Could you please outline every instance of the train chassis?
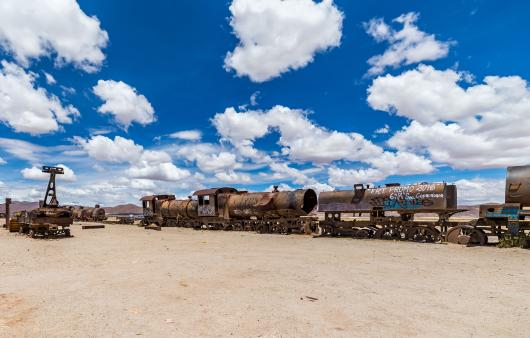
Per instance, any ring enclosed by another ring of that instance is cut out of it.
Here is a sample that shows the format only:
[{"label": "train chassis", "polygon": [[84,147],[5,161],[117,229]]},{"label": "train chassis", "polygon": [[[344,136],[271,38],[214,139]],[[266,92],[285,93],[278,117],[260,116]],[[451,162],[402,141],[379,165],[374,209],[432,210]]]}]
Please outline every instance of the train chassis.
[{"label": "train chassis", "polygon": [[414,220],[413,214],[402,214],[398,216],[385,216],[383,212],[378,211],[374,211],[370,213],[369,219],[357,217],[351,220],[343,220],[341,212],[326,212],[324,220],[320,222],[319,226],[321,231],[320,234],[330,236],[349,236],[359,239],[368,239],[370,238],[388,240],[408,240],[418,242],[427,242],[431,243],[443,241],[444,235],[453,224],[447,220],[454,213],[438,213],[438,220],[418,222]]},{"label": "train chassis", "polygon": [[[489,237],[497,237],[499,240],[512,233],[507,220],[479,218],[468,222],[459,222],[448,219],[457,212],[445,213],[438,213],[438,220],[427,220],[417,221],[413,219],[413,214],[403,214],[399,216],[385,216],[374,211],[368,219],[342,220],[342,213],[325,213],[325,220],[320,222],[321,235],[336,236],[349,236],[360,239],[404,240],[427,243],[446,242],[464,245],[487,245]],[[524,221],[517,221],[517,234],[525,234],[530,231],[530,222]]]},{"label": "train chassis", "polygon": [[256,219],[244,220],[227,220],[218,218],[194,219],[187,219],[167,218],[162,221],[149,222],[145,222],[144,226],[154,223],[158,226],[175,227],[181,227],[192,228],[198,230],[213,230],[236,231],[252,231],[263,234],[267,233],[286,234],[296,233],[305,234],[312,234],[318,231],[318,222],[315,218],[309,217],[301,218],[289,218],[265,220]]},{"label": "train chassis", "polygon": [[19,227],[19,234],[26,234],[30,237],[35,238],[42,237],[40,238],[59,237],[70,237],[70,231],[69,227],[63,226],[58,226],[54,224],[44,224],[34,225],[24,224]]},{"label": "train chassis", "polygon": [[[421,243],[434,243],[447,242],[464,245],[484,245],[488,243],[488,237],[494,237],[501,238],[510,232],[503,221],[497,220],[480,219],[467,222],[460,222],[448,220],[456,211],[438,213],[438,220],[428,220],[416,221],[413,214],[404,214],[397,216],[386,216],[381,213],[373,212],[368,219],[342,220],[342,213],[325,213],[325,219],[320,221],[313,217],[290,218],[267,220],[228,220],[216,218],[196,219],[188,219],[166,218],[162,220],[155,220],[145,221],[143,225],[147,227],[150,223],[165,227],[182,227],[200,230],[251,231],[263,234],[267,233],[276,234],[310,234],[322,236],[343,237],[351,237],[357,239],[403,240]],[[521,232],[530,231],[530,222],[521,222]]]}]

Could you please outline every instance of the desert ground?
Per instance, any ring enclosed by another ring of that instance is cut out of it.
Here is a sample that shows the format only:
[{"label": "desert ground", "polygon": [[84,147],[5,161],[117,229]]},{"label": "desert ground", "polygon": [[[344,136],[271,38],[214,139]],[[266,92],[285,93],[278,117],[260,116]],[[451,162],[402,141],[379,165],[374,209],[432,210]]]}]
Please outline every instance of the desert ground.
[{"label": "desert ground", "polygon": [[83,230],[77,222],[72,229],[73,238],[43,240],[30,238],[0,229],[0,336],[5,337],[197,337],[337,337],[436,336],[441,337],[530,336],[530,250],[500,249],[493,247],[464,247],[442,244],[423,244],[340,238],[314,238],[304,235],[264,235],[236,232],[195,231],[190,229],[166,228],[159,232],[128,225],[107,225],[105,229]]}]

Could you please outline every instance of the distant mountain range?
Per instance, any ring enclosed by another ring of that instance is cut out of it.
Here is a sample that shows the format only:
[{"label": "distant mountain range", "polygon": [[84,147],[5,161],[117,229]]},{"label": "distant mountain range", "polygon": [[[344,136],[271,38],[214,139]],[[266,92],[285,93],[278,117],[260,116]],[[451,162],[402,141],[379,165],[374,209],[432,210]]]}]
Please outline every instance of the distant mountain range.
[{"label": "distant mountain range", "polygon": [[[112,215],[135,214],[142,214],[142,207],[132,204],[126,204],[122,205],[118,205],[113,207],[104,207],[107,214]],[[28,210],[28,211],[33,209],[38,208],[39,204],[38,202],[18,201],[13,201],[11,205],[11,214],[19,211]],[[0,203],[0,213],[5,213],[5,203]]]},{"label": "distant mountain range", "polygon": [[[23,201],[21,202],[17,201],[13,201],[11,204],[11,213],[12,213],[25,210],[31,210],[37,208],[38,208],[39,204],[38,202],[33,202]],[[5,212],[5,203],[1,203],[0,206],[0,212],[3,213]]]},{"label": "distant mountain range", "polygon": [[104,207],[106,214],[113,215],[134,214],[140,214],[144,213],[142,207],[132,204],[126,204],[122,205],[118,205],[113,207]]}]

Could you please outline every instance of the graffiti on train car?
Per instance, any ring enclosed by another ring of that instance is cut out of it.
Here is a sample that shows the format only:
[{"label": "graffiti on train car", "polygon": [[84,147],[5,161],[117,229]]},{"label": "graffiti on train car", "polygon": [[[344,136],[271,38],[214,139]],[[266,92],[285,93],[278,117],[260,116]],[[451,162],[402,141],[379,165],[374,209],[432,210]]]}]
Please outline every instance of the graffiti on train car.
[{"label": "graffiti on train car", "polygon": [[379,188],[373,189],[372,194],[376,196],[370,199],[370,204],[375,207],[380,207],[385,210],[406,209],[414,209],[430,207],[434,205],[436,200],[442,200],[446,197],[441,193],[433,193],[439,189],[439,185],[435,183],[433,184],[426,184],[410,186],[400,186]]}]

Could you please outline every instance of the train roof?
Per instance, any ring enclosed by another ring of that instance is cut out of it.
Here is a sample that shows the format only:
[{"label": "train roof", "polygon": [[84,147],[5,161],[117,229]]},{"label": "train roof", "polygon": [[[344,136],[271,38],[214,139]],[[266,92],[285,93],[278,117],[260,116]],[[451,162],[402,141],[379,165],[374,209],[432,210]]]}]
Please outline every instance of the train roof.
[{"label": "train roof", "polygon": [[237,193],[238,191],[237,189],[229,187],[222,187],[218,188],[214,188],[199,190],[193,193],[194,197],[195,196],[214,195],[220,193]]},{"label": "train roof", "polygon": [[156,198],[161,199],[175,199],[175,195],[147,195],[149,196],[145,196],[140,199],[141,201],[152,200]]}]

